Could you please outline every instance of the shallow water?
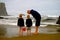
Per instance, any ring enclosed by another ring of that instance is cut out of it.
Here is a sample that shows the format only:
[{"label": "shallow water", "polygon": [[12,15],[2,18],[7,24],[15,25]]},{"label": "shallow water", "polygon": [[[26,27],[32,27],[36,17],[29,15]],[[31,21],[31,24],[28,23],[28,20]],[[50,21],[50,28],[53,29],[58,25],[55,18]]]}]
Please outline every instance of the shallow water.
[{"label": "shallow water", "polygon": [[[5,35],[2,35],[6,37],[11,37],[18,36],[19,27],[15,26],[17,25],[17,20],[5,19],[0,19],[0,27],[4,29],[2,30],[5,30],[6,34],[5,32]],[[51,24],[55,25],[55,22],[41,22],[42,25],[39,27],[39,32],[38,30],[39,33],[48,34],[53,34],[58,33],[56,28],[49,28],[45,27],[49,24]],[[32,27],[31,30],[32,34],[35,30],[35,28],[36,27]],[[24,33],[24,36],[28,35],[27,34],[26,30]],[[34,23],[33,23],[33,26],[36,24]]]},{"label": "shallow water", "polygon": [[[13,37],[18,36],[19,27],[12,25],[0,25],[1,26],[5,28],[4,30],[6,30],[5,37]],[[39,27],[39,31],[37,32],[44,34],[54,34],[58,33],[56,28],[49,28],[43,27]],[[32,27],[31,30],[32,34],[35,30],[35,27]],[[27,34],[26,30],[24,33],[24,36],[28,35]]]}]

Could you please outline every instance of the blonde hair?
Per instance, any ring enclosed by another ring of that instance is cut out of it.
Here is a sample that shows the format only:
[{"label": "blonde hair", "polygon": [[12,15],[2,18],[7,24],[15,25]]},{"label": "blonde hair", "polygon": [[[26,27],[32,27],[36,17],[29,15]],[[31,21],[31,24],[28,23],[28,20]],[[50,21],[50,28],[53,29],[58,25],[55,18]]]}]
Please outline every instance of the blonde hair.
[{"label": "blonde hair", "polygon": [[19,17],[22,18],[22,14],[19,14]]},{"label": "blonde hair", "polygon": [[27,15],[27,18],[30,18],[30,15]]}]

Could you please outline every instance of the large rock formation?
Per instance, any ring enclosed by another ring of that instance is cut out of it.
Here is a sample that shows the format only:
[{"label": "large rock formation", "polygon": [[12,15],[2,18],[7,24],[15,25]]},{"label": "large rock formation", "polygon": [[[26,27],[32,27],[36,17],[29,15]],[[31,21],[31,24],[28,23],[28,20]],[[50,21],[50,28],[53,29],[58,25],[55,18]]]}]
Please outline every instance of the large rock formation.
[{"label": "large rock formation", "polygon": [[5,3],[0,3],[0,16],[7,16],[8,15],[6,10]]},{"label": "large rock formation", "polygon": [[58,30],[56,31],[60,32],[60,19],[60,15],[56,23],[57,24],[59,24],[58,26],[59,26]]},{"label": "large rock formation", "polygon": [[56,23],[57,24],[59,24],[60,26],[60,15]]}]

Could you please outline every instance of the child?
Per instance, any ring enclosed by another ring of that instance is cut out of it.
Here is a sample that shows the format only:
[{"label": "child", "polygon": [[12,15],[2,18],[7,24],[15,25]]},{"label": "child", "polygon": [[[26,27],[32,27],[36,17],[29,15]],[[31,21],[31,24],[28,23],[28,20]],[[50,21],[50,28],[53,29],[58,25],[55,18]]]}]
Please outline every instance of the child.
[{"label": "child", "polygon": [[22,28],[24,27],[24,19],[22,18],[22,14],[19,14],[18,23],[17,25],[20,27],[19,30],[19,36],[23,36],[23,32]]},{"label": "child", "polygon": [[27,29],[27,35],[31,35],[31,32],[32,20],[30,19],[30,15],[27,15],[26,23]]}]

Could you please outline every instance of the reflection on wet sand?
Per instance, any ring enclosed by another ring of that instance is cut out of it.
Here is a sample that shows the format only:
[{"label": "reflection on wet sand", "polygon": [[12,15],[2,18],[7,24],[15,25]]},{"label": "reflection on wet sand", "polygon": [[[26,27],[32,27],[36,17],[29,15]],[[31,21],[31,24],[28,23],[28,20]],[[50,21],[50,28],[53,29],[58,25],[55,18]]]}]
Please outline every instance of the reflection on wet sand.
[{"label": "reflection on wet sand", "polygon": [[[0,25],[1,28],[1,26],[4,27],[3,31],[1,32],[5,31],[5,35],[1,36],[4,37],[2,36],[9,37],[13,37],[18,36],[18,31],[19,27],[18,27],[15,25],[16,26],[12,25]],[[57,32],[57,28],[45,27],[43,27],[44,25],[41,25],[39,28],[39,33],[46,34],[55,34],[60,32]],[[31,30],[32,34],[35,30],[35,27],[32,27]],[[25,30],[24,35],[25,37],[27,34]],[[41,27],[41,26],[42,26],[42,27]]]}]

